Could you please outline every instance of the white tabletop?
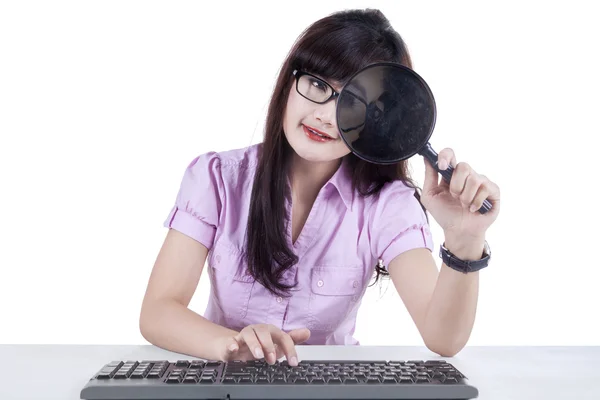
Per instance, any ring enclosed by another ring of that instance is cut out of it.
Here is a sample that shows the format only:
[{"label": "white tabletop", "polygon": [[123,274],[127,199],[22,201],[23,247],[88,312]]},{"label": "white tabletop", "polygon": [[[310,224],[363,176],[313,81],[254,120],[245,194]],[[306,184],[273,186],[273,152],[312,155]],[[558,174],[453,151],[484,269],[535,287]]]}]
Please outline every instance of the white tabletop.
[{"label": "white tabletop", "polygon": [[[468,377],[470,383],[479,389],[479,399],[500,399],[504,400],[521,399],[593,399],[600,400],[600,347],[468,347],[452,358],[445,358]],[[0,400],[31,399],[52,399],[71,400],[80,399],[80,392],[91,376],[105,364],[114,360],[129,360],[160,359],[173,361],[191,358],[176,353],[172,353],[153,346],[69,345],[0,345]],[[423,347],[322,346],[298,346],[299,359],[336,360],[412,360],[441,359]]]}]

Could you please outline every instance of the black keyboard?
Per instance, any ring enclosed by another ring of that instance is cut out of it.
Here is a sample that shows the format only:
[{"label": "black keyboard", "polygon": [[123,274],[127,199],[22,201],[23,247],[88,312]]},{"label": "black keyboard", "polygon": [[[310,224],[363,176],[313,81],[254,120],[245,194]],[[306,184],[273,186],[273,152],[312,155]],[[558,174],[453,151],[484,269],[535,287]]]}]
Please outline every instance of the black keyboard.
[{"label": "black keyboard", "polygon": [[182,360],[175,362],[159,360],[155,361],[115,361],[107,364],[90,379],[81,392],[82,399],[260,399],[472,399],[478,396],[477,387],[467,384],[467,378],[450,363],[443,360],[415,361],[331,361],[303,360],[294,368],[284,361],[271,365],[262,360],[243,362],[239,361],[227,362],[196,360]]}]

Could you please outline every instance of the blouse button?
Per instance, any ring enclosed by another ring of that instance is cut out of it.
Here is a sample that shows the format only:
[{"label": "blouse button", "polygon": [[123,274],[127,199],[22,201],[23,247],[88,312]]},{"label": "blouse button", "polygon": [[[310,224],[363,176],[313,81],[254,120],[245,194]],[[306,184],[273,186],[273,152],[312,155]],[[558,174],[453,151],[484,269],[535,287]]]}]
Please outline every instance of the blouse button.
[{"label": "blouse button", "polygon": [[358,287],[358,281],[355,280],[353,283],[353,287],[356,288]]},{"label": "blouse button", "polygon": [[324,283],[322,280],[319,280],[317,283],[318,287],[322,287]]},{"label": "blouse button", "polygon": [[221,257],[222,256],[218,255],[216,257],[216,262],[219,263],[220,263],[221,259]]},{"label": "blouse button", "polygon": [[282,298],[281,297],[277,297],[276,300],[279,304],[280,303],[282,302]]}]

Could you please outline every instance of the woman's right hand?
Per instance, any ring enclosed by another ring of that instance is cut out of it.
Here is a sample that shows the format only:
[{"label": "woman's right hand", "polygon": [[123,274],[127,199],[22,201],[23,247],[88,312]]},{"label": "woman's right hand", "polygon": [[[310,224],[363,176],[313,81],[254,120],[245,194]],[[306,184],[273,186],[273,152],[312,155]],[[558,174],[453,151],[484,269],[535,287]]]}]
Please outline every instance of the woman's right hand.
[{"label": "woman's right hand", "polygon": [[291,366],[298,366],[298,360],[295,345],[302,343],[309,339],[310,335],[310,331],[306,328],[295,329],[286,333],[272,324],[254,324],[245,327],[237,335],[225,337],[223,346],[224,350],[222,360],[227,361],[240,360],[245,361],[264,358],[267,363],[273,364],[284,355]]}]

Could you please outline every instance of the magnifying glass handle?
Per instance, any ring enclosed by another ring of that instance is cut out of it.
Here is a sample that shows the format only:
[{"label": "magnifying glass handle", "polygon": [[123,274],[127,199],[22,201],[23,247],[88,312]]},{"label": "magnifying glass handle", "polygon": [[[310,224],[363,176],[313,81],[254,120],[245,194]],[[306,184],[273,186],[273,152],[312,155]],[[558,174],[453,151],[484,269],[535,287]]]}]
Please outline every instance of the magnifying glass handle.
[{"label": "magnifying glass handle", "polygon": [[[424,147],[419,153],[420,154],[427,159],[442,176],[444,180],[449,184],[454,171],[454,166],[449,165],[446,170],[440,170],[437,166],[438,155],[428,142]],[[486,199],[478,211],[482,214],[487,213],[492,208],[492,204]]]}]

